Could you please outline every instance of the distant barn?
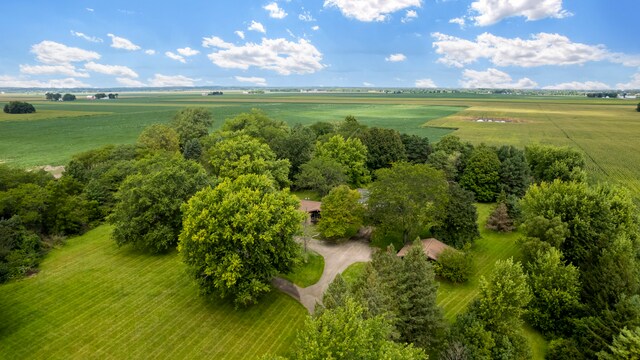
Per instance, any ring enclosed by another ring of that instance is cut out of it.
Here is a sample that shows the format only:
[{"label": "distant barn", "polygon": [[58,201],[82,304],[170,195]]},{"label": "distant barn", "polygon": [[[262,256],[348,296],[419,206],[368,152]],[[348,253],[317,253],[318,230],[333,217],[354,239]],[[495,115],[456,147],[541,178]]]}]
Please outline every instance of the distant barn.
[{"label": "distant barn", "polygon": [[[430,238],[421,240],[424,252],[430,260],[437,261],[440,255],[443,251],[447,249],[451,249],[451,247],[434,238]],[[404,257],[408,252],[413,244],[411,243],[404,246],[396,255],[400,257]]]},{"label": "distant barn", "polygon": [[307,218],[306,222],[309,223],[309,222],[314,224],[317,223],[320,218],[321,202],[316,201],[304,200],[300,200],[300,206],[299,210],[307,214]]}]

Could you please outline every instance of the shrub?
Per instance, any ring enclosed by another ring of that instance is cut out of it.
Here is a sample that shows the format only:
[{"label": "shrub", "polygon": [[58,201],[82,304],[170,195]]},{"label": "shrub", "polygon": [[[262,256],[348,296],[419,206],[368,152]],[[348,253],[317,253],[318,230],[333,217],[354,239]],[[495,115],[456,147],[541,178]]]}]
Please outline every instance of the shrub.
[{"label": "shrub", "polygon": [[436,275],[456,283],[466,282],[471,276],[473,269],[473,259],[471,254],[468,250],[470,246],[466,246],[464,251],[460,251],[453,249],[445,249],[440,255],[434,267]]},{"label": "shrub", "polygon": [[30,104],[25,102],[15,101],[11,101],[10,103],[5,105],[4,107],[4,111],[5,113],[16,114],[21,114],[32,113],[36,112],[36,110],[33,105]]}]

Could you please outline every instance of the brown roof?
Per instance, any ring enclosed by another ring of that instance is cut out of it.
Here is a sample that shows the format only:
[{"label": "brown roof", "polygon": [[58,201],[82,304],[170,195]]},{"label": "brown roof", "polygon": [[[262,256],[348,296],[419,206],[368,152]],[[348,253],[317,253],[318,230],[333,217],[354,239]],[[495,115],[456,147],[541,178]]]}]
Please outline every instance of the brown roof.
[{"label": "brown roof", "polygon": [[299,210],[307,213],[314,212],[319,212],[321,209],[321,202],[315,201],[305,200],[301,200],[300,202],[300,206]]},{"label": "brown roof", "polygon": [[[430,238],[421,240],[424,251],[428,258],[432,260],[437,261],[439,255],[446,249],[452,248],[451,247],[434,238]],[[413,244],[409,243],[402,248],[397,254],[397,256],[402,257],[406,255]]]}]

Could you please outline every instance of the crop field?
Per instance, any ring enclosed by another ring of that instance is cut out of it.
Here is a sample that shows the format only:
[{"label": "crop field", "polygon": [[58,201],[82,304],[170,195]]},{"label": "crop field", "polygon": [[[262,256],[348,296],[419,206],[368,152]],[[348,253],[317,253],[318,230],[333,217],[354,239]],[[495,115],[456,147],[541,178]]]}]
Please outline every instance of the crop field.
[{"label": "crop field", "polygon": [[275,291],[263,298],[258,305],[245,309],[235,310],[232,304],[216,298],[203,298],[187,275],[185,269],[176,252],[158,256],[139,253],[127,248],[118,248],[110,238],[110,227],[102,226],[71,240],[63,248],[52,251],[42,263],[38,275],[0,286],[0,357],[8,359],[123,359],[127,358],[224,359],[256,358],[265,353],[286,354],[307,315],[306,310],[297,302],[288,296]]}]

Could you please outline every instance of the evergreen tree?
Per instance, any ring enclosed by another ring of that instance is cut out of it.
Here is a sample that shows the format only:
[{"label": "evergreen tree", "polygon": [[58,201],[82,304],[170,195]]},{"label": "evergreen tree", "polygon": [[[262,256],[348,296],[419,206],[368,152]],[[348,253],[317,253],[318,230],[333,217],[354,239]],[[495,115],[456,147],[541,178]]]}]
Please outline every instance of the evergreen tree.
[{"label": "evergreen tree", "polygon": [[502,146],[497,152],[501,164],[499,174],[500,172],[500,188],[508,195],[515,195],[518,197],[522,197],[525,193],[530,183],[530,169],[525,157],[524,152],[512,146]]},{"label": "evergreen tree", "polygon": [[462,188],[454,182],[449,184],[449,201],[445,208],[445,217],[441,223],[432,229],[434,236],[445,243],[458,249],[462,248],[467,244],[473,243],[480,235],[477,222],[478,214],[474,203],[475,201],[473,193]]},{"label": "evergreen tree", "polygon": [[501,202],[495,209],[490,216],[487,221],[486,227],[492,230],[502,232],[512,232],[515,228],[513,221],[509,216],[507,207],[505,203]]}]

